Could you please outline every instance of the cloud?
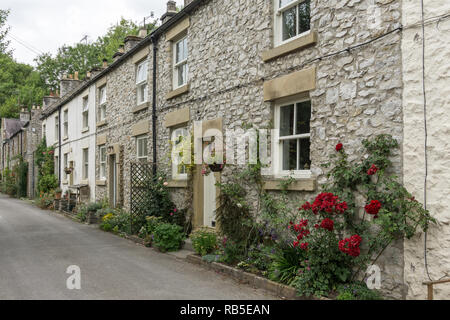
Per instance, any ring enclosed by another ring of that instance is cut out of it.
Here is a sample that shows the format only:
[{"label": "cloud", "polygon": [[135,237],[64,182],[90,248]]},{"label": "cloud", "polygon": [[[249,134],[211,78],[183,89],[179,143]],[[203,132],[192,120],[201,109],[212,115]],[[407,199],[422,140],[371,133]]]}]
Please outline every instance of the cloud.
[{"label": "cloud", "polygon": [[[15,40],[10,38],[14,56],[17,61],[35,65],[33,60],[36,56],[36,51],[54,53],[64,44],[73,44],[79,42],[86,34],[92,41],[105,33],[108,28],[119,21],[121,17],[140,22],[153,11],[156,17],[160,17],[166,10],[166,0],[87,0],[70,1],[66,0],[2,0],[2,8],[12,9],[7,23],[11,26],[11,35]],[[177,5],[183,4],[183,0],[178,0]]]}]

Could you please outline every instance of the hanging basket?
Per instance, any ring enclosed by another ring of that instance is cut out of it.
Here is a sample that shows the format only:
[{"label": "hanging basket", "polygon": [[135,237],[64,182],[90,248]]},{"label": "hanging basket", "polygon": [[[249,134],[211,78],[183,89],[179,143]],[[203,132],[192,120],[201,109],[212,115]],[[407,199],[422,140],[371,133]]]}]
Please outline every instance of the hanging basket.
[{"label": "hanging basket", "polygon": [[223,170],[224,166],[224,164],[217,164],[213,163],[215,164],[210,164],[209,167],[212,172],[221,172]]},{"label": "hanging basket", "polygon": [[73,169],[71,168],[65,168],[64,170],[66,174],[71,174]]}]

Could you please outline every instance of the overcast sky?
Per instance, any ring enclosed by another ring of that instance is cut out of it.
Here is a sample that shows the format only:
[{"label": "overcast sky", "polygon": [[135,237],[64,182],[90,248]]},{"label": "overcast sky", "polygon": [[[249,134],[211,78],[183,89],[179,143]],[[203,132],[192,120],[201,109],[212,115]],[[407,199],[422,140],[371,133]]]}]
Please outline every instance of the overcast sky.
[{"label": "overcast sky", "polygon": [[[5,9],[11,9],[8,22],[11,28],[9,40],[11,40],[10,48],[14,49],[13,55],[17,61],[34,65],[33,59],[41,52],[51,52],[53,55],[62,44],[73,44],[79,42],[86,34],[91,42],[105,33],[109,26],[118,22],[122,16],[127,19],[131,19],[136,22],[140,22],[153,11],[158,19],[166,10],[167,0],[38,0],[1,0],[0,8]],[[178,5],[183,4],[184,0],[177,0]]]}]

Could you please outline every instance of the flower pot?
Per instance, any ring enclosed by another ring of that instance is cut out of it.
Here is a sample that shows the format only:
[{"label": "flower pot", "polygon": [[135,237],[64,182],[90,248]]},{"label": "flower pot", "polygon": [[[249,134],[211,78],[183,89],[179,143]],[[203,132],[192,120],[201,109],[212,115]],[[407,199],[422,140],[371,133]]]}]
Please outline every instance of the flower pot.
[{"label": "flower pot", "polygon": [[60,191],[59,193],[55,193],[55,200],[61,200],[62,193]]}]

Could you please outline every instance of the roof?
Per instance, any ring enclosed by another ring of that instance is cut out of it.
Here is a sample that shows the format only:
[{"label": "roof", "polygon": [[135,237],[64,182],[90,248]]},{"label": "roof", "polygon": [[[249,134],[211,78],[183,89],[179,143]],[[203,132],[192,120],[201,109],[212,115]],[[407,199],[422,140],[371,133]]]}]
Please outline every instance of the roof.
[{"label": "roof", "polygon": [[175,15],[162,25],[148,35],[135,46],[120,57],[106,68],[89,80],[85,81],[75,90],[67,94],[54,104],[50,105],[48,109],[43,111],[40,119],[42,120],[48,117],[61,107],[69,102],[82,92],[101,78],[113,70],[144,47],[157,39],[162,34],[202,4],[207,2],[210,0],[194,0],[186,6]]},{"label": "roof", "polygon": [[4,121],[5,128],[2,129],[5,130],[5,139],[9,139],[18,133],[23,127],[27,122],[20,121],[19,119],[11,119],[5,118]]}]

